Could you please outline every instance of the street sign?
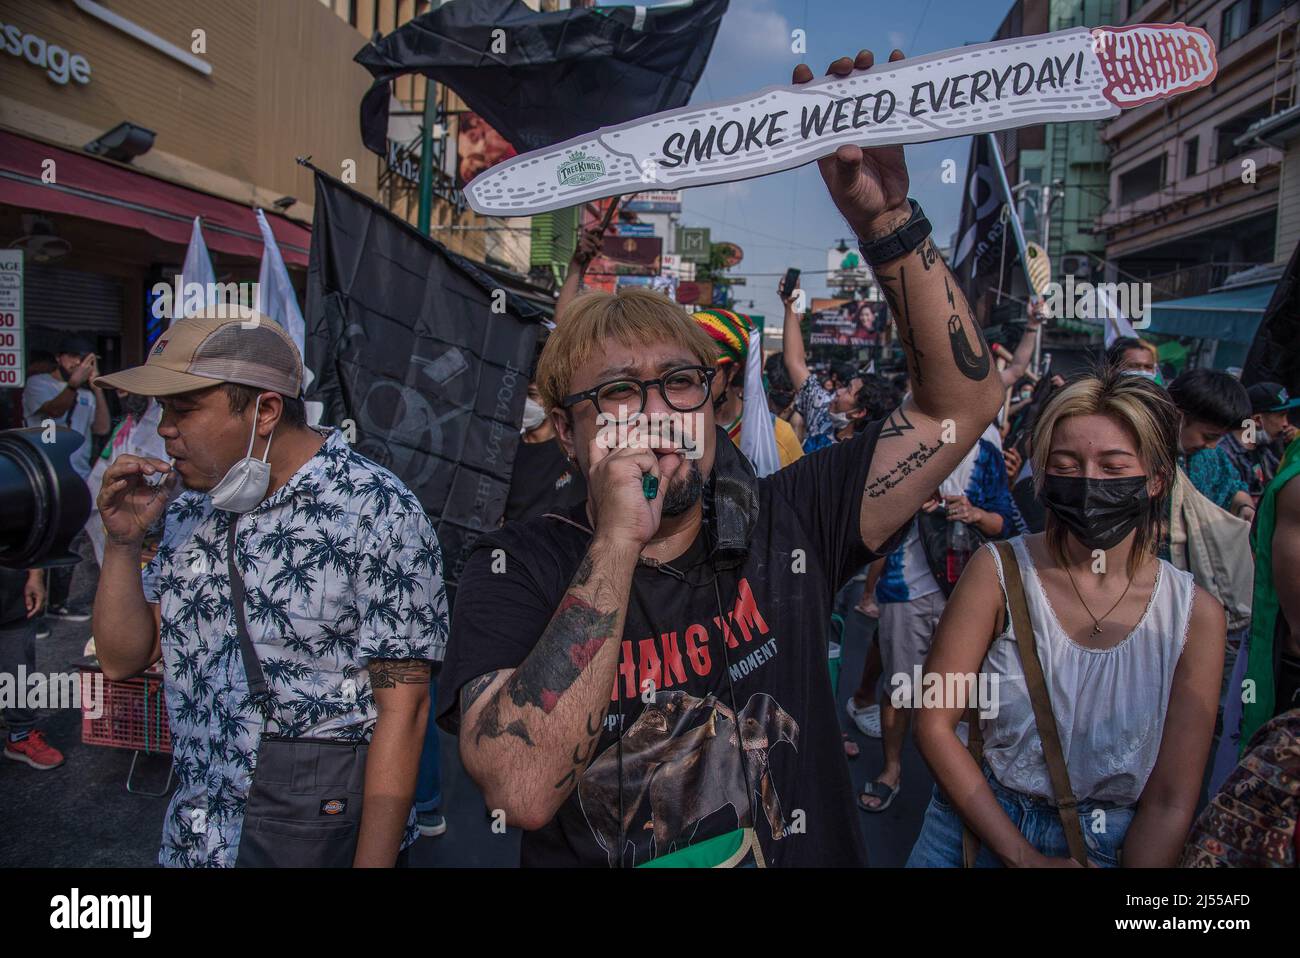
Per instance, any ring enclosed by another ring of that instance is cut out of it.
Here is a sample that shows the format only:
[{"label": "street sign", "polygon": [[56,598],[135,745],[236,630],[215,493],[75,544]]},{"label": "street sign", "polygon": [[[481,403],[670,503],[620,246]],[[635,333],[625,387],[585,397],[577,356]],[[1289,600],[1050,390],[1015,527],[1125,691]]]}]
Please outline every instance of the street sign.
[{"label": "street sign", "polygon": [[24,270],[23,251],[18,249],[0,249],[0,388],[20,388],[24,386],[26,368],[24,342],[23,290],[23,274]]},{"label": "street sign", "polygon": [[684,260],[697,263],[708,263],[711,245],[709,228],[689,227],[680,227],[677,232],[676,241],[676,253],[681,256]]}]

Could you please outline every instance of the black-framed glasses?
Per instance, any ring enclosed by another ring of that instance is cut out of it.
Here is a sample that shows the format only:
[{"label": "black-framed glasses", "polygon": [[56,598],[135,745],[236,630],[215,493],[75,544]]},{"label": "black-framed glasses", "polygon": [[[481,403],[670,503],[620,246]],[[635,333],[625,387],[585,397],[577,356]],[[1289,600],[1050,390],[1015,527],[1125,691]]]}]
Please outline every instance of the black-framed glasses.
[{"label": "black-framed glasses", "polygon": [[655,379],[645,380],[625,378],[602,383],[588,390],[564,397],[560,404],[564,408],[571,408],[586,400],[590,400],[599,412],[614,416],[619,422],[643,412],[650,387],[657,387],[668,406],[677,412],[690,412],[700,408],[708,401],[712,382],[716,372],[716,368],[701,366],[686,366],[674,369]]}]

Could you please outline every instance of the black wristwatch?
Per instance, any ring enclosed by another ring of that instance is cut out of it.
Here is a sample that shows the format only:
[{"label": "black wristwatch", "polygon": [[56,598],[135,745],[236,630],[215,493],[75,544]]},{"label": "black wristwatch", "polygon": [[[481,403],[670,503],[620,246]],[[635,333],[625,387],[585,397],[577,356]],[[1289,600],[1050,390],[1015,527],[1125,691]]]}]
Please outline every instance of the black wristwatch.
[{"label": "black wristwatch", "polygon": [[932,227],[918,203],[909,197],[911,215],[905,224],[893,232],[868,243],[859,242],[859,249],[866,263],[873,267],[878,267],[897,259],[917,249],[931,235]]}]

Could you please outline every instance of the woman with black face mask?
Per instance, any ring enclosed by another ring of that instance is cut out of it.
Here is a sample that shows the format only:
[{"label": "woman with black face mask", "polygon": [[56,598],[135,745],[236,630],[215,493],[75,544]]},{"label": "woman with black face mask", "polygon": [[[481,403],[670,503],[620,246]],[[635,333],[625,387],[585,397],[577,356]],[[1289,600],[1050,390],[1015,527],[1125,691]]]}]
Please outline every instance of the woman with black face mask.
[{"label": "woman with black face mask", "polygon": [[[1194,813],[1214,727],[1224,649],[1225,618],[1221,604],[1155,553],[1175,468],[1179,415],[1166,392],[1149,380],[1109,370],[1068,383],[1044,407],[1033,436],[1033,474],[1047,517],[1046,531],[983,548],[967,565],[938,626],[917,696],[916,740],[938,783],[908,866],[991,867],[1172,866],[1177,863]],[[956,732],[970,704],[979,707],[970,748]]]}]

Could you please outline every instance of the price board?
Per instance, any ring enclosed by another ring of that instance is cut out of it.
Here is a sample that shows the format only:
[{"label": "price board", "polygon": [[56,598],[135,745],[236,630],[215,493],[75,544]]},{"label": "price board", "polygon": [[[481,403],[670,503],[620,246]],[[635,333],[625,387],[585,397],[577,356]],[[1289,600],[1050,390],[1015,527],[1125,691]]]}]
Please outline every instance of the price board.
[{"label": "price board", "polygon": [[23,304],[23,251],[15,249],[0,249],[0,388],[22,388],[25,384],[25,362]]}]

